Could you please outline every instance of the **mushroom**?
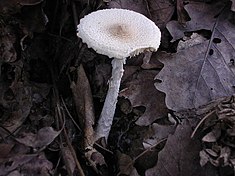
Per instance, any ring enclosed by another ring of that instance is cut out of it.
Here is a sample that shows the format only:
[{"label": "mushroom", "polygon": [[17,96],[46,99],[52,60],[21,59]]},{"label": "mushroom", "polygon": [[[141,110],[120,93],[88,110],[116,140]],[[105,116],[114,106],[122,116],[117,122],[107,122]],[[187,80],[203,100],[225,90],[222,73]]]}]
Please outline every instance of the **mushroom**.
[{"label": "mushroom", "polygon": [[90,13],[80,20],[80,24],[78,26],[78,31],[77,35],[82,39],[83,43],[87,44],[89,48],[93,48],[97,53],[105,55],[109,57],[109,58],[113,58],[112,63],[112,75],[109,81],[109,88],[107,94],[100,117],[96,128],[95,135],[96,140],[103,137],[107,140],[112,123],[116,107],[117,100],[120,86],[121,79],[124,71],[123,66],[126,62],[126,58],[134,56],[139,54],[145,51],[156,51],[160,44],[160,40],[161,34],[159,28],[153,22],[143,15],[139,13],[130,10],[122,9],[103,9],[105,10],[100,10]]}]

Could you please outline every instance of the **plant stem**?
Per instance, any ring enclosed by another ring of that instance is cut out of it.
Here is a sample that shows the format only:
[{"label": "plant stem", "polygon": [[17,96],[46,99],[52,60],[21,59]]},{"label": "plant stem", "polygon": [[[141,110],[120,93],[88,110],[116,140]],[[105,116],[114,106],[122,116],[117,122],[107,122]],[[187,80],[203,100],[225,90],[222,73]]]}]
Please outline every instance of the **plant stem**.
[{"label": "plant stem", "polygon": [[109,87],[106,98],[104,104],[96,130],[95,136],[95,140],[97,140],[103,137],[105,138],[106,142],[107,142],[108,137],[112,124],[115,112],[118,95],[121,81],[124,71],[123,66],[125,63],[126,59],[120,59],[114,58],[112,61],[112,76],[110,80],[109,81]]}]

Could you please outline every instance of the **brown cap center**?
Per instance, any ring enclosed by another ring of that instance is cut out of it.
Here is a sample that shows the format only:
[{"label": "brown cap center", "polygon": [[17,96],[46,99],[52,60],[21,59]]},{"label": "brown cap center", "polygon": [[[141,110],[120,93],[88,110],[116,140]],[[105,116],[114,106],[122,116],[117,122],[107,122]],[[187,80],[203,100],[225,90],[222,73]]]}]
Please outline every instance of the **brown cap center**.
[{"label": "brown cap center", "polygon": [[109,33],[114,37],[122,40],[127,40],[131,39],[131,32],[126,25],[122,24],[115,24],[111,26],[108,29]]}]

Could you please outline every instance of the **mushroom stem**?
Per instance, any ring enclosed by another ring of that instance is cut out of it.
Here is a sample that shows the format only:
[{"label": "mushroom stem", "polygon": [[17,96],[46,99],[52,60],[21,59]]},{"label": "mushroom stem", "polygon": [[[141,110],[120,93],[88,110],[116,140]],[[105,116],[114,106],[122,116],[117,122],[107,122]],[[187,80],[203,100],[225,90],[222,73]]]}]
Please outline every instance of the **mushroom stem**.
[{"label": "mushroom stem", "polygon": [[120,59],[114,58],[112,61],[112,76],[110,80],[109,81],[109,87],[102,111],[100,117],[99,121],[98,119],[98,124],[96,130],[95,136],[95,140],[97,140],[103,137],[105,138],[105,139],[107,143],[108,136],[111,129],[112,124],[114,115],[115,113],[116,106],[119,90],[122,76],[123,76],[124,71],[123,66],[125,63],[126,59]]}]

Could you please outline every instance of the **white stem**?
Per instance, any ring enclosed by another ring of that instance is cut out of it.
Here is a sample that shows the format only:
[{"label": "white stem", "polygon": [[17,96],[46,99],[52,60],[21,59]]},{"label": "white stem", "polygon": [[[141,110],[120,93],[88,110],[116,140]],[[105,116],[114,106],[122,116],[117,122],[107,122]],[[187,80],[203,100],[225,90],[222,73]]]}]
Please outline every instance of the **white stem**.
[{"label": "white stem", "polygon": [[107,142],[107,140],[108,136],[112,125],[113,119],[115,112],[118,95],[121,81],[122,76],[124,71],[123,66],[125,64],[125,60],[127,59],[118,59],[114,58],[112,61],[112,76],[109,82],[109,88],[107,94],[102,111],[98,123],[95,134],[95,140],[97,140],[103,137],[104,137]]}]

